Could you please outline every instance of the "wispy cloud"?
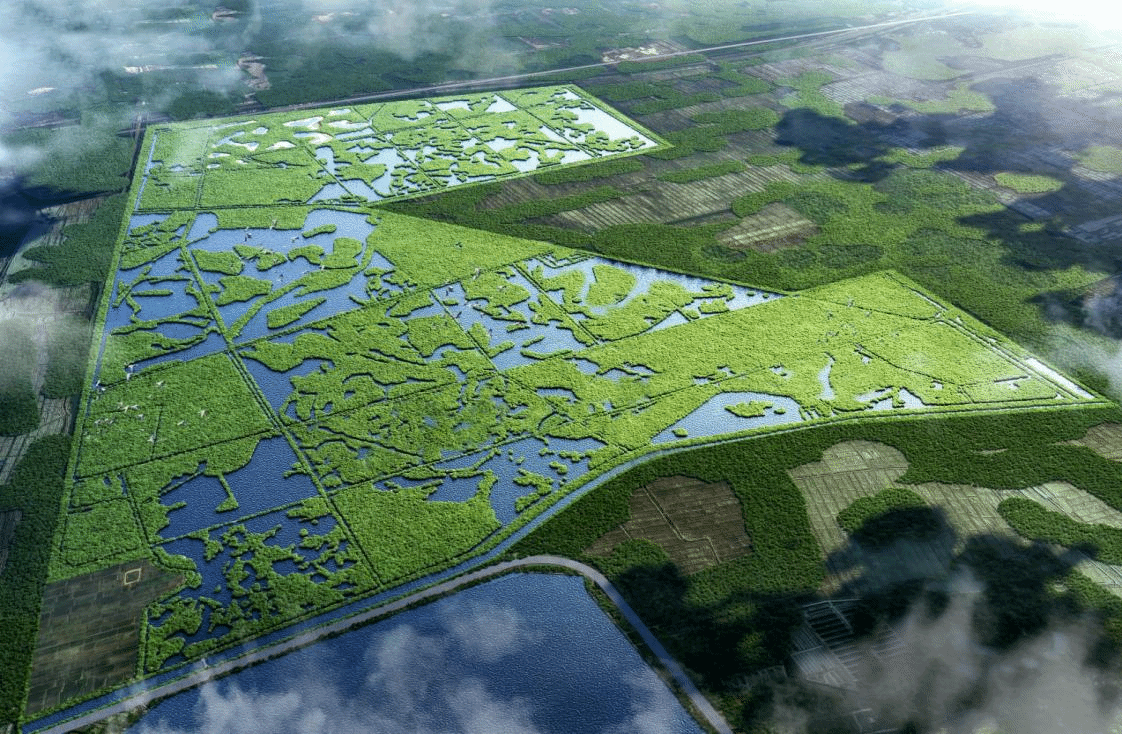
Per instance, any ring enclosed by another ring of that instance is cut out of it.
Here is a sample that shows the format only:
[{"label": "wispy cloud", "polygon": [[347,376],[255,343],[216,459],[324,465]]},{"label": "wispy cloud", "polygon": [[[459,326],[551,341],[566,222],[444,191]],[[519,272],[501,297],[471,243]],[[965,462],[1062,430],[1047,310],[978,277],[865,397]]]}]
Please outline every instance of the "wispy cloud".
[{"label": "wispy cloud", "polygon": [[[903,649],[886,663],[872,652],[872,643],[859,645],[867,671],[858,691],[836,703],[839,716],[852,709],[867,708],[875,712],[881,727],[947,734],[974,734],[980,731],[1016,732],[1020,734],[1055,734],[1059,732],[1108,732],[1122,713],[1112,681],[1117,678],[1116,666],[1089,663],[1102,627],[1089,618],[1056,620],[1040,633],[1026,638],[1005,650],[981,644],[977,620],[986,615],[986,589],[966,570],[952,577],[947,605],[935,615],[925,601],[918,601],[896,627]],[[788,731],[811,734],[814,717],[796,697],[780,697],[773,718]]]},{"label": "wispy cloud", "polygon": [[[464,619],[443,615],[444,629],[424,630],[409,624],[398,624],[379,635],[365,653],[366,672],[358,694],[345,693],[337,679],[338,675],[364,674],[362,670],[344,672],[333,668],[333,661],[321,657],[289,681],[282,691],[267,692],[247,690],[235,682],[217,681],[202,687],[191,725],[180,730],[165,721],[143,722],[136,734],[177,734],[188,731],[204,731],[210,734],[340,734],[359,731],[375,734],[541,734],[533,721],[534,708],[528,696],[500,696],[483,680],[470,674],[449,676],[448,671],[471,671],[473,661],[497,662],[517,651],[518,641],[531,635],[515,612],[508,607],[471,604]],[[482,644],[470,638],[470,634],[500,633],[497,644]],[[508,632],[498,629],[503,624],[514,625]]]}]

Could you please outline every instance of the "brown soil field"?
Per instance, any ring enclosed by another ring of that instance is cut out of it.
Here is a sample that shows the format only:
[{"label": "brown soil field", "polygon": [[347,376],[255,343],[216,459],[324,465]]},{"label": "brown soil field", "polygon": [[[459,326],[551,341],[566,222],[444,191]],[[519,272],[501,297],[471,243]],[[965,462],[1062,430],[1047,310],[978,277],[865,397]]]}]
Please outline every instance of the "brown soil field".
[{"label": "brown soil field", "polygon": [[751,540],[746,532],[740,503],[726,483],[707,483],[686,476],[675,476],[659,479],[634,491],[630,500],[630,519],[616,529],[602,536],[586,550],[593,555],[608,555],[616,545],[630,539],[645,539],[660,545],[684,574],[692,574],[715,565],[751,553]]},{"label": "brown soil field", "polygon": [[175,589],[183,580],[181,576],[163,570],[145,560],[128,562],[93,573],[50,584],[45,589],[41,612],[40,631],[33,661],[27,712],[33,714],[49,709],[72,697],[91,693],[107,686],[116,686],[129,680],[135,675],[139,648],[139,634],[143,610],[149,603]]},{"label": "brown soil field", "polygon": [[1070,443],[1086,446],[1105,458],[1118,462],[1122,462],[1122,424],[1110,423],[1092,427],[1083,438],[1071,441]]}]

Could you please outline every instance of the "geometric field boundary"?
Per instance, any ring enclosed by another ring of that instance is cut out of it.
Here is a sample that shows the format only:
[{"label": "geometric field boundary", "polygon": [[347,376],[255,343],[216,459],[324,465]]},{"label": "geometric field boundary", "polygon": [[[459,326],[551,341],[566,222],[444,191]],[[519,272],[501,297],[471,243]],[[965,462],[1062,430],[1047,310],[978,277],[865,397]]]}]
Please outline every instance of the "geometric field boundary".
[{"label": "geometric field boundary", "polygon": [[[71,471],[84,479],[70,488],[51,578],[65,578],[68,553],[82,571],[143,556],[186,575],[188,585],[148,609],[141,670],[165,670],[462,561],[497,544],[603,473],[652,451],[835,421],[932,412],[1024,409],[1104,402],[996,332],[895,273],[880,273],[794,294],[781,294],[597,258],[558,247],[390,214],[367,215],[350,195],[285,207],[267,190],[262,207],[214,211],[216,226],[195,227],[210,210],[206,178],[217,191],[254,167],[275,184],[284,170],[307,189],[330,164],[291,165],[274,157],[220,156],[192,171],[214,139],[189,126],[149,138],[149,164],[133,184],[136,202],[170,214],[136,214],[117,251],[132,280],[105,289],[99,324],[116,308],[121,331],[92,362],[82,404],[105,399],[109,407],[79,417]],[[491,145],[472,159],[508,174],[530,149],[539,160],[616,144],[572,110],[583,103],[553,89],[518,93],[534,118],[503,112],[530,143],[497,152],[498,129],[472,123],[495,99],[453,100],[411,111],[379,106],[338,115],[336,130],[394,117],[383,149],[425,139],[425,117]],[[366,175],[410,196],[439,171],[449,186],[470,183],[469,165],[364,163]],[[315,137],[316,112],[280,125],[333,151],[334,181],[349,192],[359,186],[339,173],[343,152],[368,160],[379,154]],[[288,152],[297,144],[260,126],[221,145]],[[81,447],[99,430],[105,446],[126,462],[88,460]],[[552,137],[541,132],[543,119],[577,126]],[[98,559],[92,538],[110,555]]]}]

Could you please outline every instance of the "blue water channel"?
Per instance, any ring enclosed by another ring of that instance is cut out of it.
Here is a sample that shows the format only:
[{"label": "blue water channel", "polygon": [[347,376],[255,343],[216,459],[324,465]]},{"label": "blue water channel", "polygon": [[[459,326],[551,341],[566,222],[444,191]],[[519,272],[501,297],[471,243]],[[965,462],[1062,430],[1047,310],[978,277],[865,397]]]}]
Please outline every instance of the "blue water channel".
[{"label": "blue water channel", "polygon": [[[259,648],[276,644],[296,634],[373,608],[441,581],[487,565],[511,546],[590,491],[640,464],[656,458],[681,451],[686,447],[669,444],[664,448],[624,461],[559,500],[545,512],[536,517],[486,553],[425,577],[367,597],[357,599],[342,606],[277,630],[210,656],[211,660],[233,659]],[[119,689],[99,697],[82,702],[72,707],[24,724],[24,732],[37,732],[121,699],[131,691]],[[182,544],[174,552],[202,558],[202,542],[185,538],[174,542]],[[147,680],[148,684],[154,686],[165,684],[183,675],[183,668],[169,668]],[[282,510],[267,516],[283,525]],[[298,524],[288,520],[290,530]]]},{"label": "blue water channel", "polygon": [[[205,315],[198,315],[198,300],[187,291],[188,287],[197,285],[190,271],[181,261],[180,251],[176,249],[149,263],[117,273],[112,292],[114,298],[126,284],[137,281],[130,291],[137,310],[125,299],[115,306],[111,300],[106,315],[101,347],[103,351],[109,334],[139,321],[154,322],[147,328],[138,330],[152,335],[153,339],[165,338],[176,341],[165,351],[151,354],[136,361],[137,372],[149,366],[172,360],[186,361],[214,353],[225,346],[212,319]],[[151,215],[136,215],[129,227],[134,227],[158,221]],[[100,360],[94,376],[95,382],[100,380]],[[154,291],[170,291],[170,294],[154,295]]]},{"label": "blue water channel", "polygon": [[[795,423],[803,421],[799,404],[790,397],[751,392],[728,392],[716,395],[699,407],[654,437],[653,442],[658,444],[690,438],[714,437],[719,435]],[[760,417],[740,417],[726,409],[738,403],[763,402],[769,405]]]},{"label": "blue water channel", "polygon": [[[270,282],[274,291],[288,289],[287,293],[256,312],[231,338],[237,344],[322,319],[340,311],[349,310],[368,298],[367,277],[359,270],[348,283],[330,290],[304,293],[303,288],[292,285],[315,267],[303,258],[297,257],[266,268],[259,266],[260,259],[246,260],[243,275]],[[213,252],[233,252],[235,244],[256,247],[287,257],[292,250],[314,245],[330,255],[335,238],[347,237],[363,243],[363,252],[356,259],[356,264],[362,261],[368,247],[367,240],[375,228],[365,214],[326,210],[315,210],[308,215],[302,231],[309,231],[322,225],[333,224],[336,231],[321,233],[307,238],[290,230],[275,230],[267,228],[247,228],[243,230],[216,230],[217,218],[210,213],[198,216],[189,235],[189,249]],[[268,326],[267,315],[277,309],[312,299],[324,299],[321,303],[291,323],[272,329]],[[235,302],[216,307],[228,329],[245,316],[261,300],[261,296],[245,301]],[[371,266],[387,272],[393,269],[393,264],[375,252],[371,259]],[[223,273],[201,270],[200,275],[208,285],[220,286]],[[400,286],[388,290],[399,293]]]},{"label": "blue water channel", "polygon": [[662,734],[700,734],[701,729],[586,591],[581,577],[522,573],[504,576],[375,624],[353,630],[176,695],[155,705],[127,731],[131,734],[198,732],[217,734],[252,731],[300,734],[435,732],[536,732],[540,734],[638,734],[656,731]]},{"label": "blue water channel", "polygon": [[[722,312],[738,310],[779,298],[780,294],[657,269],[598,257],[589,257],[575,262],[556,263],[541,259],[528,259],[524,264],[528,272],[534,273],[540,266],[542,278],[552,278],[575,271],[583,274],[584,286],[575,300],[593,316],[602,316],[627,304],[650,291],[651,286],[658,281],[671,282],[698,296],[683,309],[697,309],[700,319]],[[630,293],[615,304],[609,305],[590,306],[584,303],[595,279],[594,269],[598,266],[608,266],[626,272],[634,278],[635,284]],[[680,313],[674,312],[666,319],[651,326],[652,331],[687,322]],[[558,303],[562,303],[562,289],[547,291]],[[588,318],[584,313],[570,314],[578,322]],[[731,297],[717,294],[719,290],[731,293]],[[718,302],[723,303],[724,309],[717,311]]]},{"label": "blue water channel", "polygon": [[[589,470],[589,455],[606,444],[593,438],[570,439],[527,437],[512,442],[451,458],[432,465],[434,471],[450,474],[471,468],[473,475],[465,477],[446,476],[436,490],[427,498],[431,501],[445,501],[464,502],[476,494],[482,475],[489,470],[499,479],[490,490],[490,503],[499,521],[505,525],[513,521],[518,514],[515,506],[518,498],[536,491],[534,487],[516,484],[515,480],[521,473],[530,472],[548,478],[554,491],[568,482],[578,483]],[[388,489],[393,485],[405,487],[421,486],[433,480],[412,480],[397,476],[374,484],[377,489]]]},{"label": "blue water channel", "polygon": [[[168,513],[169,525],[160,532],[162,538],[175,538],[199,530],[221,524],[228,524],[242,518],[315,496],[318,491],[309,477],[303,474],[285,475],[298,461],[292,448],[282,436],[261,440],[256,447],[249,463],[244,467],[223,476],[237,504],[236,508],[219,512],[217,508],[230,497],[219,478],[200,474],[179,483],[172,483],[161,497],[162,504],[173,509]],[[174,507],[180,503],[186,503],[181,507]]]},{"label": "blue water channel", "polygon": [[[281,530],[270,542],[282,546],[300,542],[296,533],[309,523],[288,519],[283,508],[317,493],[313,483],[303,475],[284,476],[298,459],[282,437],[262,440],[248,466],[225,477],[229,490],[216,478],[200,475],[181,479],[169,486],[160,501],[170,508],[183,501],[187,505],[170,510],[168,527],[161,532],[166,552],[192,557],[204,579],[199,589],[184,593],[207,596],[225,605],[233,602],[223,583],[223,566],[231,561],[220,554],[207,561],[204,543],[184,535],[210,527],[212,537],[239,521],[263,532],[277,526]],[[483,472],[492,471],[499,479],[491,489],[490,501],[498,519],[506,526],[517,518],[516,504],[521,497],[544,497],[581,482],[589,470],[589,454],[604,446],[593,438],[578,441],[521,436],[503,444],[460,455],[450,455],[432,468],[445,475],[429,500],[464,502],[477,492]],[[490,335],[490,351],[509,340],[512,344],[491,357],[499,370],[527,364],[547,356],[576,352],[587,348],[556,320],[546,325],[532,324],[531,302],[545,297],[532,280],[512,270],[510,284],[526,290],[531,298],[512,306],[504,319],[485,313],[491,306],[483,299],[468,300],[460,282],[434,290],[435,301],[405,318],[446,313],[467,330],[478,324]],[[365,242],[373,227],[362,214],[318,211],[308,217],[304,230],[329,222],[337,226],[334,233],[292,241],[293,233],[263,229],[214,231],[218,221],[211,215],[200,215],[188,235],[192,248],[226,252],[240,242],[281,252],[315,242],[329,251],[332,238],[345,235]],[[654,443],[682,442],[672,429],[686,426],[689,439],[799,420],[798,404],[781,396],[742,393],[723,396],[730,404],[758,398],[773,405],[761,419],[741,419],[724,410],[717,397],[661,434]],[[634,273],[637,293],[645,292],[656,279],[680,282],[701,300],[722,300],[731,311],[763,302],[776,295],[732,285],[731,295],[708,295],[710,282],[595,258],[566,262],[541,257],[541,264],[556,271],[575,266],[590,275],[593,264],[608,264]],[[292,393],[291,377],[333,367],[329,361],[308,360],[287,373],[276,373],[252,359],[243,361],[274,409],[280,411]],[[348,614],[486,561],[478,557],[441,573],[365,599],[263,637],[261,644],[299,629]],[[355,308],[353,294],[365,295],[365,284],[353,283],[319,295],[341,294],[341,300],[331,302],[331,313]],[[626,365],[602,376],[612,380],[646,379],[651,370],[643,365]],[[299,328],[320,313],[316,311],[301,321],[273,331],[273,340],[289,342],[312,328]],[[503,547],[588,490],[591,484],[566,497],[498,547]],[[517,478],[531,473],[546,478],[548,487],[514,483]],[[177,251],[157,266],[172,273],[179,267]],[[438,349],[429,359],[434,364],[450,358],[449,347]],[[626,469],[633,461],[599,476],[594,485]],[[594,362],[570,356],[585,371],[598,369]],[[398,477],[391,480],[400,487],[421,484]],[[259,277],[270,278],[288,262],[263,272]],[[238,507],[218,512],[224,501],[229,508],[231,493]],[[207,632],[205,623],[197,638],[222,631]],[[529,327],[507,331],[507,326],[525,324]],[[296,260],[301,273],[310,265]],[[255,265],[248,261],[245,273],[250,275]],[[328,532],[326,520],[316,532]],[[237,655],[237,647],[219,656]],[[385,479],[374,486],[388,487]],[[223,347],[219,338],[213,348]]]},{"label": "blue water channel", "polygon": [[[314,577],[318,571],[312,563],[320,559],[322,551],[309,542],[309,536],[325,536],[335,527],[336,521],[330,514],[312,521],[297,521],[288,517],[285,509],[275,511],[239,520],[237,524],[211,530],[208,537],[221,543],[221,549],[207,559],[206,543],[196,537],[182,537],[161,545],[167,553],[194,558],[202,581],[196,587],[183,589],[177,594],[182,599],[213,600],[224,608],[248,602],[243,592],[256,585],[268,584],[267,578],[258,578],[249,562],[254,552],[236,547],[245,540],[246,533],[265,534],[264,544],[278,548],[285,548],[300,559],[301,569],[293,559],[273,565],[273,570],[283,575],[298,573]],[[200,606],[203,616],[202,624],[195,634],[182,636],[186,645],[229,632],[220,628],[211,629],[210,619],[212,606],[204,601]],[[241,590],[236,600],[228,577],[232,564],[242,560],[247,575],[237,583]],[[167,620],[163,616],[148,620],[157,628]],[[169,665],[185,662],[181,655],[168,661]],[[341,570],[330,561],[332,571]]]}]

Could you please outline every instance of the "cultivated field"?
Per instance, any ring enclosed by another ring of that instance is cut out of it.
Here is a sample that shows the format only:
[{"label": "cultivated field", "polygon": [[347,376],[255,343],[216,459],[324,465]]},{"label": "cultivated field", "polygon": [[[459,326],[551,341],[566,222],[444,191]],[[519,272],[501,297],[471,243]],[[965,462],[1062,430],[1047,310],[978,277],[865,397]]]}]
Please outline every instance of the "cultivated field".
[{"label": "cultivated field", "polygon": [[[909,463],[900,451],[884,444],[866,441],[841,442],[825,451],[821,461],[795,468],[788,473],[805,495],[812,528],[826,559],[828,573],[821,591],[829,595],[854,595],[911,579],[940,578],[949,571],[952,561],[965,549],[967,542],[976,537],[1027,544],[1003,518],[997,507],[1010,498],[1023,498],[1081,524],[1122,527],[1122,512],[1068,482],[1056,481],[1019,489],[993,489],[979,486],[938,483],[902,484],[896,481],[907,471]],[[905,488],[919,495],[927,505],[942,512],[948,524],[947,531],[925,540],[902,540],[884,547],[871,547],[852,542],[837,520],[838,514],[858,500],[873,496],[889,487]],[[1122,596],[1122,566],[1098,560],[1081,553],[1078,570],[1116,595]],[[1108,423],[1090,430],[1096,452],[1115,460],[1122,446],[1117,440],[1120,426]]]}]

